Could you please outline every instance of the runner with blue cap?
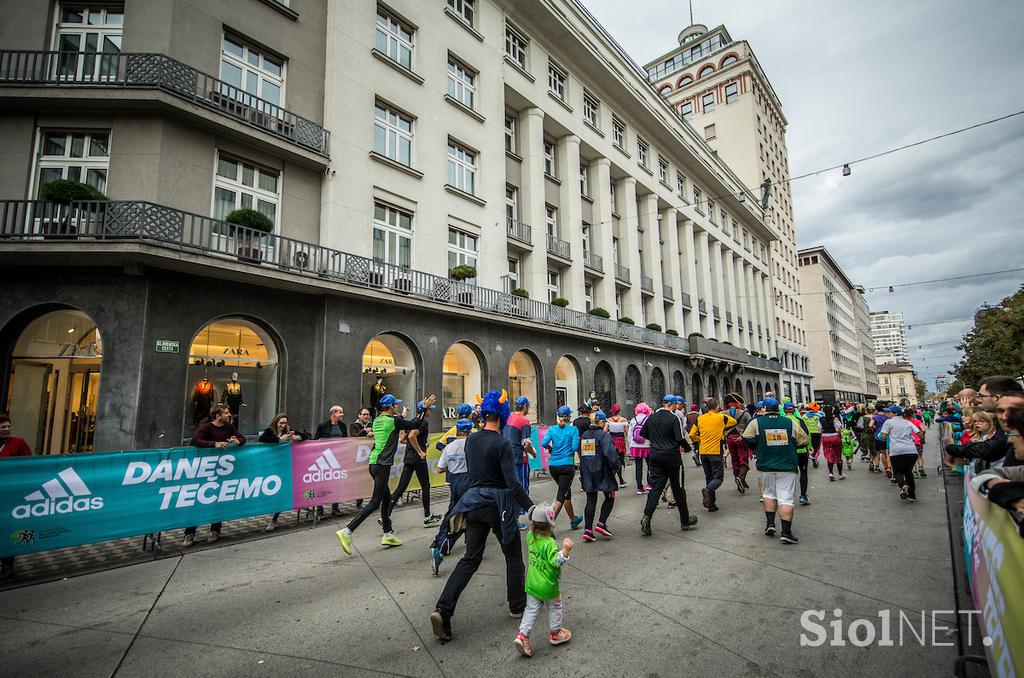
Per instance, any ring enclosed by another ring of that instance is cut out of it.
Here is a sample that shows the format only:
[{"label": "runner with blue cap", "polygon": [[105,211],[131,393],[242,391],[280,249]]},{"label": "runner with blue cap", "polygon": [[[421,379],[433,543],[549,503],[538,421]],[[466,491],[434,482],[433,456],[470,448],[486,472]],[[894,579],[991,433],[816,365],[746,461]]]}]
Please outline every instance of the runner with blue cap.
[{"label": "runner with blue cap", "polygon": [[550,450],[548,469],[550,475],[557,485],[557,493],[554,507],[555,520],[564,506],[569,517],[572,529],[578,529],[584,518],[576,515],[571,500],[571,487],[575,474],[576,456],[580,449],[580,433],[578,428],[570,424],[572,409],[567,406],[560,406],[556,413],[558,420],[557,425],[549,428],[541,442],[541,447]]},{"label": "runner with blue cap", "polygon": [[[528,417],[532,404],[527,396],[521,395],[514,402],[514,409],[501,433],[504,438],[509,441],[516,459],[516,473],[520,484],[527,493],[529,492],[529,481],[531,472],[529,460],[537,455],[532,443],[532,425]],[[519,530],[525,530],[527,526],[522,522],[518,522]],[[520,515],[526,512],[520,509]]]},{"label": "runner with blue cap", "polygon": [[446,481],[450,488],[450,500],[448,510],[431,545],[431,568],[434,576],[439,575],[439,568],[445,556],[449,555],[454,544],[463,533],[461,531],[453,534],[449,532],[449,522],[452,510],[470,485],[465,452],[466,439],[475,428],[471,420],[463,418],[457,421],[454,427],[456,431],[456,438],[446,445],[437,464],[437,470],[446,472]]}]

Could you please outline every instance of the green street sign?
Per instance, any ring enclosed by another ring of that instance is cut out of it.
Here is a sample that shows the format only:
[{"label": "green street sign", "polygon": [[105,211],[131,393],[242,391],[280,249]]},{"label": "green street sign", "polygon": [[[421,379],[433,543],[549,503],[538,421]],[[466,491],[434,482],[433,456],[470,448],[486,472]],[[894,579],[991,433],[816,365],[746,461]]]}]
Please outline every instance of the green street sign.
[{"label": "green street sign", "polygon": [[179,342],[176,340],[167,340],[157,339],[155,345],[155,350],[159,353],[171,353],[175,354],[179,353]]}]

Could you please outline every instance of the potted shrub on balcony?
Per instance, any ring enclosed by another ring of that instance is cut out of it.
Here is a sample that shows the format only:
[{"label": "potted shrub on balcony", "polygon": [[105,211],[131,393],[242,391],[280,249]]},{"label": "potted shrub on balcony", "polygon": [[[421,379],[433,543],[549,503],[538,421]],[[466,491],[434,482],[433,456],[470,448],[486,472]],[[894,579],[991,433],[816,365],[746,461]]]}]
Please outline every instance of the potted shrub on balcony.
[{"label": "potted shrub on balcony", "polygon": [[[39,200],[58,204],[62,207],[54,211],[47,208],[44,204],[37,207],[43,212],[38,215],[41,231],[45,237],[73,234],[77,232],[77,225],[71,222],[67,208],[72,202],[89,201],[106,201],[107,197],[97,189],[87,184],[70,180],[61,179],[48,182],[39,188]],[[65,216],[69,217],[65,222]]]},{"label": "potted shrub on balcony", "polygon": [[658,332],[662,332],[662,327],[660,324],[651,322],[646,325],[646,329],[651,330]]},{"label": "potted shrub on balcony", "polygon": [[[459,283],[463,283],[467,280],[475,278],[477,274],[477,270],[475,266],[467,265],[459,265],[452,268],[449,272],[449,277]],[[472,290],[460,284],[462,288],[457,295],[457,304],[468,306],[472,306]]]},{"label": "potted shrub on balcony", "polygon": [[688,334],[688,338],[704,338],[703,334],[699,332],[692,332]]},{"label": "potted shrub on balcony", "polygon": [[629,325],[635,325],[635,321],[631,318],[627,316],[623,316],[618,318],[618,322]]},{"label": "potted shrub on balcony", "polygon": [[272,233],[274,228],[273,221],[263,213],[249,208],[240,208],[229,213],[225,218],[226,223],[250,229],[254,232],[243,237],[237,248],[237,256],[240,261],[259,264],[262,260],[263,253],[260,247],[264,242],[265,234]]},{"label": "potted shrub on balcony", "polygon": [[667,335],[669,335],[677,337],[679,336],[679,332],[673,329],[664,330]]},{"label": "potted shrub on balcony", "polygon": [[551,305],[563,308],[567,307],[569,304],[569,300],[559,297],[552,300]]},{"label": "potted shrub on balcony", "polygon": [[595,316],[606,319],[610,319],[610,313],[605,309],[601,307],[593,307],[589,312],[589,314]]}]

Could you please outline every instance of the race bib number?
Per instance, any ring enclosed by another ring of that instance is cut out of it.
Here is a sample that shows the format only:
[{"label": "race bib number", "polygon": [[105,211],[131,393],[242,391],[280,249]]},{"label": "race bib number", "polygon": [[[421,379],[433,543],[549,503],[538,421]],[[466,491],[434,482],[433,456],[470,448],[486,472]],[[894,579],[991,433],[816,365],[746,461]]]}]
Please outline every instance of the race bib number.
[{"label": "race bib number", "polygon": [[596,456],[596,439],[586,439],[581,441],[580,456]]},{"label": "race bib number", "polygon": [[766,429],[765,436],[766,445],[771,446],[785,446],[789,444],[788,432],[784,429]]}]

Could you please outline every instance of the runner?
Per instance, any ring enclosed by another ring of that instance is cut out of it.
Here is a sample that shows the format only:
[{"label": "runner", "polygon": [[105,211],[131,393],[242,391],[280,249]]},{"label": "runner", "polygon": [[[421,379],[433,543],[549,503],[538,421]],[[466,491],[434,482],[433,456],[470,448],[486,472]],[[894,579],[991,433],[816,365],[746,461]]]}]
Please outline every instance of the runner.
[{"label": "runner", "polygon": [[918,457],[912,474],[921,478],[927,477],[924,467],[923,450],[925,440],[924,423],[913,408],[907,408],[904,415],[909,421],[920,429],[920,432],[913,435]]},{"label": "runner", "polygon": [[[475,415],[473,407],[467,403],[462,403],[457,408],[455,413],[456,419],[470,419],[473,424],[473,428],[471,432],[475,432],[477,428],[473,420]],[[436,449],[443,451],[445,447],[457,437],[457,425],[453,424],[439,439],[435,444]]]},{"label": "runner", "polygon": [[[810,503],[807,492],[808,488],[808,465],[809,447],[806,445],[796,445],[798,464],[800,488],[799,503],[802,505],[809,505]],[[809,432],[803,417],[796,413],[796,409],[792,402],[787,402],[784,407],[784,415],[793,422],[794,430],[798,428],[802,430],[809,441]]]},{"label": "runner", "polygon": [[572,425],[577,428],[581,436],[585,431],[589,429],[592,423],[592,408],[589,404],[585,403],[578,407],[579,416],[573,420]]},{"label": "runner", "polygon": [[890,458],[885,440],[881,438],[880,433],[882,427],[888,419],[884,411],[882,403],[876,403],[875,409],[876,411],[872,418],[872,433],[876,442],[877,460],[875,466],[876,472],[881,473],[884,468],[885,475],[894,481]]},{"label": "runner", "polygon": [[[617,488],[614,475],[618,467],[618,456],[611,438],[607,431],[607,419],[605,413],[599,411],[594,414],[594,422],[583,435],[580,442],[580,476],[582,488],[588,497],[584,513],[585,519],[585,527],[582,539],[587,542],[597,541],[594,532],[607,538],[613,537],[606,524],[614,505]],[[599,492],[604,493],[604,499],[601,506],[599,519],[595,526],[594,520]]]},{"label": "runner", "polygon": [[930,407],[926,407],[922,412],[922,417],[926,427],[930,429],[933,416],[932,411]]},{"label": "runner", "polygon": [[726,444],[732,463],[732,470],[737,489],[740,494],[744,494],[749,487],[746,477],[749,471],[750,450],[742,439],[742,432],[752,417],[743,407],[743,399],[739,394],[733,393],[726,396],[729,416],[736,420],[737,424],[726,431]]},{"label": "runner", "polygon": [[626,432],[629,428],[629,424],[628,420],[620,415],[621,409],[618,404],[612,404],[610,408],[611,415],[607,420],[607,430],[611,438],[618,455],[619,461],[619,466],[617,470],[618,482],[618,487],[621,489],[627,487],[628,483],[624,480],[623,474],[623,470],[626,464],[625,458],[626,448]]},{"label": "runner", "polygon": [[[686,421],[683,427],[683,431],[686,432],[690,431],[696,424],[698,418],[702,412],[697,404],[690,404],[690,410],[686,415]],[[692,460],[695,466],[701,467],[701,464],[698,450],[694,447],[693,452]]]},{"label": "runner", "polygon": [[819,468],[819,463],[817,459],[821,452],[821,425],[820,420],[822,416],[819,405],[815,402],[810,402],[804,416],[804,420],[807,425],[811,440],[810,447],[810,459],[814,468]]},{"label": "runner", "polygon": [[857,430],[859,438],[859,445],[862,455],[862,460],[869,460],[869,473],[874,473],[876,469],[876,465],[878,454],[876,447],[876,442],[874,437],[872,417],[866,407],[863,407],[860,413]]},{"label": "runner", "polygon": [[451,533],[449,529],[449,521],[452,515],[452,510],[469,487],[469,478],[465,452],[465,442],[474,429],[472,421],[468,419],[461,419],[456,422],[456,438],[445,447],[437,464],[438,471],[446,471],[446,481],[450,488],[450,500],[448,509],[435,538],[431,545],[431,567],[433,575],[437,576],[444,557],[449,555],[461,532]]},{"label": "runner", "polygon": [[641,436],[640,432],[644,423],[651,413],[650,407],[644,402],[640,402],[634,407],[635,415],[630,421],[628,427],[629,435],[630,455],[633,460],[635,468],[636,494],[641,495],[648,493],[651,489],[650,476],[650,468],[648,464],[646,476],[644,472],[644,463],[648,460],[650,449],[650,442]]},{"label": "runner", "polygon": [[717,400],[711,399],[707,401],[708,412],[698,417],[697,423],[689,430],[690,438],[700,444],[698,448],[707,486],[702,491],[702,501],[704,508],[711,512],[719,510],[716,503],[716,490],[721,486],[724,476],[722,448],[725,430],[737,426],[737,420],[722,412]]},{"label": "runner", "polygon": [[794,426],[794,422],[778,413],[778,401],[773,398],[766,398],[763,402],[767,413],[752,420],[743,433],[744,440],[750,445],[756,447],[755,455],[757,469],[764,484],[764,510],[766,518],[765,536],[774,536],[776,532],[775,518],[778,511],[783,529],[779,540],[784,544],[798,544],[799,540],[792,531],[795,497],[798,480],[798,464],[796,448],[807,444],[807,437],[802,428]]},{"label": "runner", "polygon": [[558,424],[548,429],[540,446],[550,450],[548,469],[550,475],[557,485],[557,494],[554,509],[556,519],[564,506],[570,519],[571,528],[576,530],[583,521],[583,516],[576,516],[571,500],[571,487],[575,474],[576,457],[580,448],[580,435],[578,427],[568,424],[573,411],[567,406],[562,406],[557,411]]},{"label": "runner", "polygon": [[901,501],[916,502],[916,490],[914,478],[912,471],[917,459],[917,449],[912,435],[921,430],[907,419],[901,407],[891,406],[884,410],[889,416],[880,431],[880,436],[888,443],[888,452],[892,462],[894,478],[899,488]]},{"label": "runner", "polygon": [[[536,456],[536,452],[532,446],[532,426],[527,416],[532,405],[526,396],[520,396],[515,402],[515,410],[510,416],[505,426],[502,430],[502,434],[510,443],[516,456],[516,471],[518,479],[524,490],[528,493],[531,470],[528,460]],[[518,525],[520,530],[526,530],[526,524],[519,521]],[[525,512],[521,510],[520,515]]]},{"label": "runner", "polygon": [[842,424],[839,413],[833,405],[825,405],[819,422],[820,426],[820,443],[823,450],[828,470],[829,480],[833,482],[837,479],[834,472],[838,470],[839,480],[845,479],[842,455],[842,441],[841,436]]},{"label": "runner", "polygon": [[[352,555],[351,545],[353,533],[363,521],[379,509],[381,513],[383,533],[381,544],[385,546],[400,546],[402,542],[397,538],[392,530],[391,517],[391,498],[388,485],[396,451],[400,432],[418,430],[426,410],[419,411],[415,419],[408,420],[404,418],[408,408],[403,409],[402,417],[397,415],[397,406],[403,403],[388,393],[379,400],[380,413],[373,422],[374,446],[369,458],[368,470],[373,481],[372,497],[346,527],[336,533],[337,538],[346,554]],[[423,403],[428,408],[436,402],[436,395],[430,395]]]},{"label": "runner", "polygon": [[664,406],[645,420],[640,430],[640,435],[650,441],[651,450],[649,459],[652,488],[648,494],[643,516],[641,520],[641,531],[644,536],[652,535],[651,521],[663,490],[670,485],[677,504],[680,520],[681,529],[686,530],[692,529],[697,524],[697,516],[690,516],[683,484],[683,467],[680,454],[681,445],[687,452],[691,450],[678,419],[668,408]]},{"label": "runner", "polygon": [[[389,513],[393,511],[402,495],[407,490],[414,473],[419,483],[424,516],[423,528],[432,528],[440,524],[442,516],[430,513],[430,488],[429,467],[427,461],[426,445],[429,437],[429,424],[426,415],[427,411],[436,409],[436,405],[428,405],[421,401],[417,405],[419,426],[409,431],[403,461],[403,469],[396,489],[391,493]],[[383,526],[383,517],[377,523]]]}]

